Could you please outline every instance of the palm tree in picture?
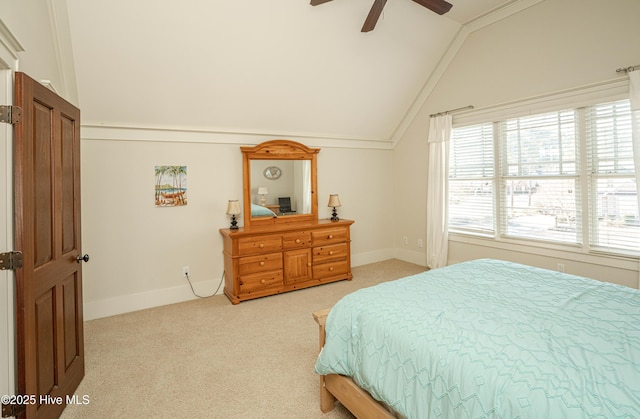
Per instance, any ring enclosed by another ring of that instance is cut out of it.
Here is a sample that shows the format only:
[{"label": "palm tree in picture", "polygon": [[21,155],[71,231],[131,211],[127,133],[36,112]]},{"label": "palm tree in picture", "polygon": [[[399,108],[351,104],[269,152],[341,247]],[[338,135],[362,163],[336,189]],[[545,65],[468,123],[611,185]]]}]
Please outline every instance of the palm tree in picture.
[{"label": "palm tree in picture", "polygon": [[172,184],[172,189],[170,194],[168,195],[172,200],[174,206],[180,205],[184,205],[184,201],[183,196],[185,192],[182,189],[182,174],[186,174],[186,166],[169,166],[167,174],[171,176]]},{"label": "palm tree in picture", "polygon": [[177,188],[178,196],[177,194],[179,205],[186,205],[185,197],[186,193],[186,187],[184,191],[182,185],[182,180],[186,175],[186,166],[174,166],[175,174],[175,178],[177,178],[177,182],[178,190]]},{"label": "palm tree in picture", "polygon": [[155,166],[156,185],[155,192],[155,201],[158,206],[161,202],[161,190],[160,188],[162,184],[162,180],[164,175],[167,174],[170,168],[169,166]]}]

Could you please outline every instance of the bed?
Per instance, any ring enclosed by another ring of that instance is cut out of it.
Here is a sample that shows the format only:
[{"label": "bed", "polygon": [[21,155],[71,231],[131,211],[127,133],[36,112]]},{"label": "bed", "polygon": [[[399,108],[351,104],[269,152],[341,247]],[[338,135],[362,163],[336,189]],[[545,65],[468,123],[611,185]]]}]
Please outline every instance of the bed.
[{"label": "bed", "polygon": [[321,377],[320,405],[323,411],[331,410],[336,398],[358,417],[455,418],[521,418],[640,417],[640,290],[553,271],[493,259],[483,259],[457,264],[359,290],[342,298],[333,308],[313,313],[320,327],[320,352],[314,368]]},{"label": "bed", "polygon": [[270,209],[266,207],[252,203],[251,206],[251,213],[252,217],[277,217],[277,214]]}]

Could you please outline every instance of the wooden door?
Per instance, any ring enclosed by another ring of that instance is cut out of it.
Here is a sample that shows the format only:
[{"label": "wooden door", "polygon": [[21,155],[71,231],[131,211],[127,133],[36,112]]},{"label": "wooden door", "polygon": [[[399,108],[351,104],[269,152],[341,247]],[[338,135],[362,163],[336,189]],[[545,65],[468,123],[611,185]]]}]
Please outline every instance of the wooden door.
[{"label": "wooden door", "polygon": [[22,121],[14,126],[14,164],[15,234],[16,250],[23,252],[24,266],[16,271],[16,300],[18,393],[33,398],[34,403],[27,403],[26,418],[54,418],[59,417],[84,375],[83,315],[82,300],[82,265],[77,259],[81,251],[80,208],[80,110],[23,73],[15,73],[15,105],[22,107]]}]

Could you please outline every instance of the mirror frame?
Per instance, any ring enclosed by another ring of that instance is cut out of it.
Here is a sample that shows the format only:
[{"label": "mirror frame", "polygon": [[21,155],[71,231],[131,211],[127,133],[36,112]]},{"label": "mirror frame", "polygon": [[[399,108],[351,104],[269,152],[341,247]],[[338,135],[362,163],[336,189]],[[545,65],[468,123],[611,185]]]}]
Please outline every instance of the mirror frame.
[{"label": "mirror frame", "polygon": [[[301,222],[318,221],[317,172],[317,155],[321,150],[317,148],[310,148],[297,142],[288,140],[272,140],[264,142],[253,147],[240,147],[243,157],[243,190],[244,200],[243,204],[244,216],[244,227],[249,228],[253,226],[261,226],[283,224],[295,222]],[[301,214],[272,217],[251,217],[251,185],[250,164],[252,160],[310,160],[311,190],[311,213],[307,214]]]}]

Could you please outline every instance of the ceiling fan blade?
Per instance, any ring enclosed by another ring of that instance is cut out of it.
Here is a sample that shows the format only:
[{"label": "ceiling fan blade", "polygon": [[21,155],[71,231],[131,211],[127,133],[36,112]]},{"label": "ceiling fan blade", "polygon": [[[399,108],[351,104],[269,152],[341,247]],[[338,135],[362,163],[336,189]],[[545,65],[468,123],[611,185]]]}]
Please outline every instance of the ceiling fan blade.
[{"label": "ceiling fan blade", "polygon": [[312,6],[316,6],[333,0],[311,0],[310,3]]},{"label": "ceiling fan blade", "polygon": [[444,0],[412,0],[415,2],[427,8],[440,15],[442,15],[446,13],[452,8],[452,4]]},{"label": "ceiling fan blade", "polygon": [[385,5],[387,0],[375,0],[375,1],[369,13],[361,30],[361,32],[368,32],[374,29],[377,22],[380,16]]}]

